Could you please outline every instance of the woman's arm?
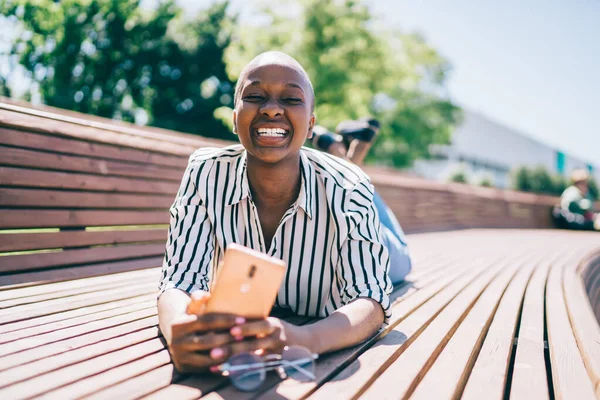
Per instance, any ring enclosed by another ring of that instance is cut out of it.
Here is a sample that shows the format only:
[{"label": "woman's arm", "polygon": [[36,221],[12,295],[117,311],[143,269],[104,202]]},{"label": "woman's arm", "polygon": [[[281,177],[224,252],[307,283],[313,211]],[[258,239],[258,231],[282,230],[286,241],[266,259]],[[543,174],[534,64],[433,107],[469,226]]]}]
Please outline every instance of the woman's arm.
[{"label": "woman's arm", "polygon": [[355,345],[373,336],[382,326],[384,319],[384,313],[380,304],[369,298],[359,298],[340,308],[329,316],[312,324],[290,328],[293,330],[298,329],[300,333],[299,343],[294,343],[308,348],[314,352],[320,354],[341,349]]}]

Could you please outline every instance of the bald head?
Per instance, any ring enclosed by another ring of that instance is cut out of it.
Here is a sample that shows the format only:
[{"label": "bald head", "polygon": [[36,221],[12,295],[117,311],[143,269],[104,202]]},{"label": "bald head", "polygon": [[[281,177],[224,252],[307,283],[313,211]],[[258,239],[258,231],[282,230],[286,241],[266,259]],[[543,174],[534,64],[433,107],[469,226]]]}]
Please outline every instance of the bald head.
[{"label": "bald head", "polygon": [[257,56],[246,65],[241,72],[237,82],[234,94],[234,107],[236,106],[240,97],[244,82],[246,81],[249,74],[258,68],[269,65],[281,66],[290,68],[298,72],[308,86],[312,97],[311,104],[314,109],[314,89],[311,81],[307,73],[300,63],[297,60],[285,53],[277,51],[269,51],[260,54]]}]

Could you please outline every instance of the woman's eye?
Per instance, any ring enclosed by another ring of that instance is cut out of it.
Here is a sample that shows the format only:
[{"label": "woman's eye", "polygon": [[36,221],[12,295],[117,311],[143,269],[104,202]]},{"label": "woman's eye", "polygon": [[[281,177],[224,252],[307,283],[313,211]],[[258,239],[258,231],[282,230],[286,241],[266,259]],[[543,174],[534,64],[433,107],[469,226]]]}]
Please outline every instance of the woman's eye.
[{"label": "woman's eye", "polygon": [[283,100],[289,103],[301,103],[302,101],[302,99],[298,98],[286,98]]},{"label": "woman's eye", "polygon": [[259,101],[263,99],[263,97],[259,95],[249,95],[244,97],[244,100],[255,101]]}]

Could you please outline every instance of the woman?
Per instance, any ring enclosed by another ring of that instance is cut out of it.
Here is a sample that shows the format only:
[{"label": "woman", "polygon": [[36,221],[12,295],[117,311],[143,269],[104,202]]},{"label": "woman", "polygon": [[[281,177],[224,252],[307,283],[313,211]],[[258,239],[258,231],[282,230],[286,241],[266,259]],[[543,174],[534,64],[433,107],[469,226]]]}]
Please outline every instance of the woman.
[{"label": "woman", "polygon": [[[311,137],[315,121],[313,88],[307,74],[297,61],[282,52],[267,52],[256,57],[242,71],[235,91],[233,124],[241,144],[221,149],[200,149],[191,156],[179,191],[171,210],[171,220],[158,302],[159,322],[176,367],[185,372],[202,371],[221,363],[233,354],[255,350],[278,351],[286,345],[302,345],[319,354],[357,344],[374,334],[391,315],[388,295],[393,289],[387,272],[389,261],[373,199],[373,189],[366,176],[357,166],[318,151],[302,148],[306,139]],[[185,312],[192,298],[201,301],[208,296],[210,277],[228,244],[233,241],[285,260],[289,266],[275,306],[304,316],[323,317],[312,325],[295,326],[273,317],[257,321],[247,321],[236,315],[196,315]]]}]

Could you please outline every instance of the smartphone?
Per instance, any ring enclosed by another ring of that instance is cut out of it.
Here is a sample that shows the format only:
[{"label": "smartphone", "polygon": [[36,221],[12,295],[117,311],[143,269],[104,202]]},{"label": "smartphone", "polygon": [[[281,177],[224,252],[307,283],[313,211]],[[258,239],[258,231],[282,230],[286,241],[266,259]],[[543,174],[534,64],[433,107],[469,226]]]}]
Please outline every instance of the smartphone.
[{"label": "smartphone", "polygon": [[222,266],[216,274],[216,282],[213,283],[209,299],[204,310],[205,313],[225,313],[238,315],[250,319],[260,319],[268,317],[274,303],[286,271],[286,265],[283,261],[238,244],[230,244],[225,252]]}]

